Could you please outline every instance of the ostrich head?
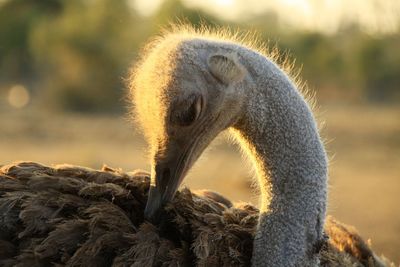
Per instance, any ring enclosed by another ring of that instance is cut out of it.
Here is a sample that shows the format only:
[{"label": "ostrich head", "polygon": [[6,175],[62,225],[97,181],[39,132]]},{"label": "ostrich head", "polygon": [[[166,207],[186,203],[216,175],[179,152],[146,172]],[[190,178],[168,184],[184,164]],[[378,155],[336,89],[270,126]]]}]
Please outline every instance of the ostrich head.
[{"label": "ostrich head", "polygon": [[211,141],[222,131],[240,120],[240,114],[246,98],[244,90],[248,72],[240,62],[238,56],[229,46],[225,48],[219,43],[208,40],[171,35],[160,40],[150,48],[148,53],[138,65],[133,75],[132,84],[132,99],[134,104],[135,116],[142,127],[150,148],[150,152],[152,168],[151,175],[151,185],[145,215],[150,220],[157,221],[159,212],[165,203],[171,200],[188,171]]}]

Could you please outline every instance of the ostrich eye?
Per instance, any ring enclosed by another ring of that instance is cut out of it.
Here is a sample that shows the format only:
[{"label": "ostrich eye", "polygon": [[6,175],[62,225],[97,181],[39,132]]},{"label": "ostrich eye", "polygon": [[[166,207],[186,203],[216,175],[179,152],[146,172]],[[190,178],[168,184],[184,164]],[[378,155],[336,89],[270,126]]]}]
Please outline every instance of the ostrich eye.
[{"label": "ostrich eye", "polygon": [[203,101],[201,96],[193,96],[192,99],[184,104],[177,107],[175,109],[171,116],[171,121],[176,124],[182,126],[188,126],[190,125],[197,120],[201,112],[202,106],[202,101]]}]

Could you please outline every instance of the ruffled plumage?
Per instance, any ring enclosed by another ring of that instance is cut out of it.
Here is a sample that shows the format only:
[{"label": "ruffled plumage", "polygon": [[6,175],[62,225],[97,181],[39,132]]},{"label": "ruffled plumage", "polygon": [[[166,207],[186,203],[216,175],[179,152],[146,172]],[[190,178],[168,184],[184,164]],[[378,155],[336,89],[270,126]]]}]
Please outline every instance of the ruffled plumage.
[{"label": "ruffled plumage", "polygon": [[[0,266],[200,266],[250,266],[254,234],[258,219],[258,208],[244,203],[232,206],[216,194],[207,192],[198,195],[185,188],[178,192],[173,202],[165,208],[164,218],[160,225],[156,226],[144,221],[143,213],[147,198],[149,183],[148,173],[141,171],[127,173],[107,167],[97,170],[67,165],[61,165],[50,167],[31,162],[20,162],[0,167],[0,248]],[[325,231],[331,237],[321,248],[321,266],[380,266],[377,258],[366,244],[353,230],[328,217]]]}]

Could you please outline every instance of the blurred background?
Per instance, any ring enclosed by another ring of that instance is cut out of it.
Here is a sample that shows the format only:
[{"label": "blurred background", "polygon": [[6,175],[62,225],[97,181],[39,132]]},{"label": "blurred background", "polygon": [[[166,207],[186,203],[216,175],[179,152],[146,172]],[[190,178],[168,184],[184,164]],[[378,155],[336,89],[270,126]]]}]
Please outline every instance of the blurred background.
[{"label": "blurred background", "polygon": [[[373,248],[398,264],[400,260],[400,14],[400,0],[268,0],[205,0],[201,1],[187,0],[0,0],[0,165],[19,160],[39,161],[46,164],[67,163],[99,168],[104,164],[127,171],[139,168],[149,170],[144,141],[141,135],[127,118],[124,79],[146,41],[168,23],[183,20],[193,25],[228,26],[245,32],[249,30],[258,33],[261,40],[291,55],[311,90],[315,91],[318,104],[318,116],[331,160],[330,169],[329,213],[341,221],[355,226],[365,239],[371,239]],[[235,147],[228,143],[222,136],[217,139],[188,176],[186,185],[195,189],[208,188],[220,192],[237,201],[247,201],[257,204],[257,198],[250,186],[252,174]]]}]

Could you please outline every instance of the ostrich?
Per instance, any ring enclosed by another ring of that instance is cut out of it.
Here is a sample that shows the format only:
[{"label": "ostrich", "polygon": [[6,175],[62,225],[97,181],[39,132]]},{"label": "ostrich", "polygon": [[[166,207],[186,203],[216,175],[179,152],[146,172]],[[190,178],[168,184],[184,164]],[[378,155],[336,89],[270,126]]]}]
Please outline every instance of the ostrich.
[{"label": "ostrich", "polygon": [[[251,46],[221,34],[200,33],[187,29],[166,34],[148,46],[148,51],[133,72],[131,88],[135,116],[142,128],[150,145],[152,169],[150,174],[142,171],[127,173],[107,167],[99,171],[81,167],[65,165],[50,167],[31,162],[21,162],[0,166],[0,266],[236,266],[383,266],[382,262],[354,231],[330,218],[325,221],[327,159],[311,111],[292,81],[275,63]],[[260,209],[248,204],[234,204],[218,194],[207,191],[196,194],[187,189],[176,191],[187,172],[213,138],[224,129],[230,129],[254,165],[261,190]]]},{"label": "ostrich", "polygon": [[326,208],[327,158],[316,124],[310,109],[292,81],[277,65],[259,52],[242,45],[219,38],[205,38],[201,36],[181,35],[169,36],[159,43],[139,67],[133,81],[133,99],[140,123],[148,135],[152,160],[151,186],[145,213],[146,217],[157,222],[162,205],[171,200],[188,170],[211,141],[223,130],[230,129],[239,143],[254,165],[261,194],[259,219],[252,257],[252,266],[318,266],[318,248],[324,239],[323,229]]},{"label": "ostrich", "polygon": [[323,228],[326,214],[327,186],[327,157],[311,109],[288,75],[262,51],[222,35],[197,34],[189,29],[186,33],[170,34],[158,41],[134,72],[132,83],[132,98],[139,123],[147,134],[152,163],[150,192],[145,211],[146,218],[156,223],[160,220],[162,207],[172,199],[189,169],[207,146],[220,132],[229,129],[254,166],[261,194],[259,219],[253,245],[252,266],[318,266],[320,261],[318,252],[325,238]]}]

